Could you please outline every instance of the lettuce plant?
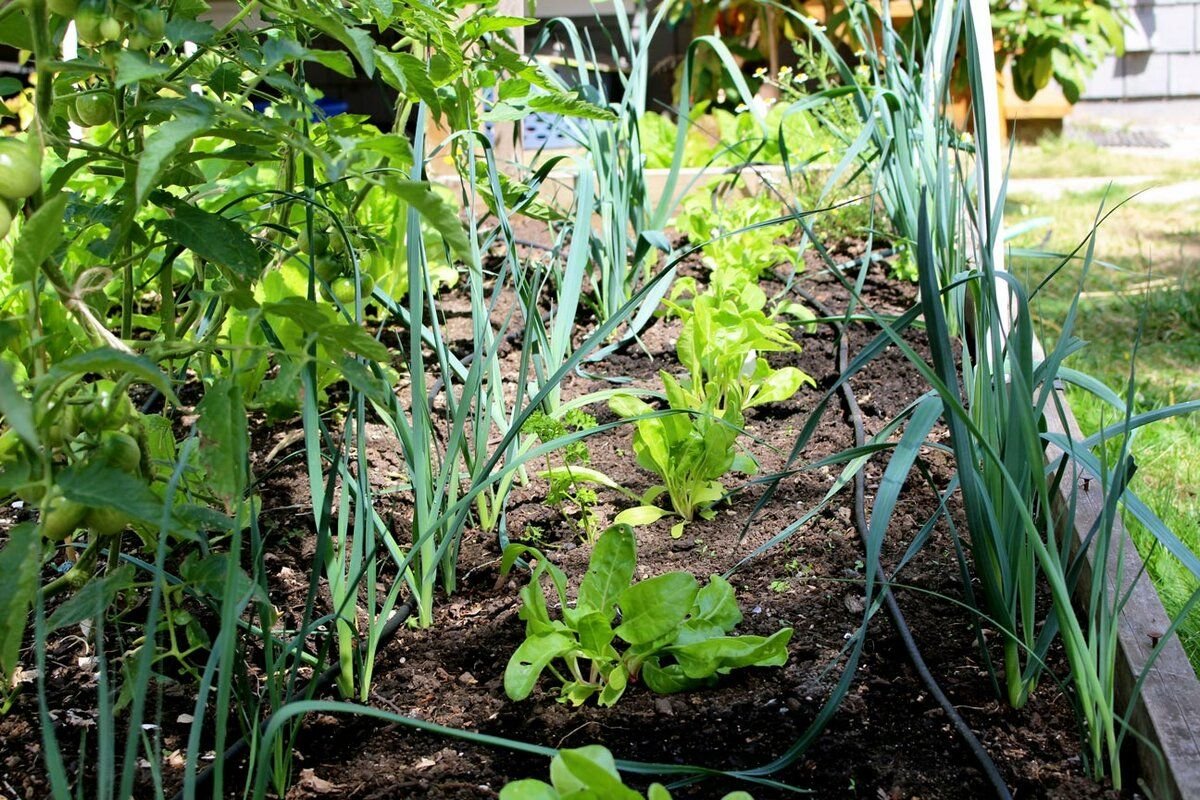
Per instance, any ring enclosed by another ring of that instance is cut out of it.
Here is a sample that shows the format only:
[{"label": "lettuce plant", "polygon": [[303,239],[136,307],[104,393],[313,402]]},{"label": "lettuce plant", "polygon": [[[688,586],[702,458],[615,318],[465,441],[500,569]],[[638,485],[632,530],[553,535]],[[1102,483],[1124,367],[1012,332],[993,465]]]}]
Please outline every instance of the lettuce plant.
[{"label": "lettuce plant", "polygon": [[669,406],[669,413],[656,413],[652,406],[632,396],[621,394],[610,399],[609,406],[617,415],[634,420],[633,450],[638,464],[657,475],[663,482],[650,488],[640,499],[642,504],[619,513],[615,522],[636,525],[648,524],[672,513],[653,504],[664,492],[668,495],[673,511],[683,519],[673,527],[671,533],[674,538],[682,536],[684,524],[698,516],[710,519],[714,512],[709,507],[724,496],[726,490],[720,479],[731,469],[754,475],[758,465],[750,455],[736,453],[734,447],[744,421],[738,404],[728,404],[722,411],[718,406],[720,396],[715,390],[707,393],[698,407],[694,403],[694,396],[677,380],[663,371],[661,376]]},{"label": "lettuce plant", "polygon": [[748,197],[734,198],[708,192],[697,192],[683,206],[675,221],[676,228],[693,243],[703,247],[704,263],[715,272],[730,270],[743,273],[752,281],[779,264],[793,264],[795,254],[792,248],[776,241],[779,236],[787,232],[782,223],[769,225],[763,223],[782,216],[784,212],[778,200],[766,193]]},{"label": "lettuce plant", "polygon": [[[781,629],[769,637],[727,635],[742,619],[731,584],[715,574],[703,588],[691,573],[676,571],[633,583],[636,560],[636,540],[632,527],[618,524],[605,531],[597,541],[574,604],[568,603],[566,575],[534,548],[514,543],[504,549],[501,572],[506,575],[520,556],[530,554],[537,560],[529,583],[519,591],[522,605],[519,615],[526,623],[526,638],[510,658],[504,676],[505,693],[515,701],[528,697],[544,671],[549,670],[561,684],[560,701],[579,706],[594,695],[601,706],[613,706],[631,683],[641,680],[658,693],[675,693],[711,683],[734,668],[752,666],[778,666],[785,663],[792,628]],[[563,618],[553,620],[541,578],[550,576]],[[555,662],[565,665],[565,670],[556,669]]]},{"label": "lettuce plant", "polygon": [[[520,780],[508,784],[500,790],[500,800],[594,800],[599,797],[608,800],[671,800],[672,794],[660,783],[651,783],[646,796],[624,785],[611,752],[601,745],[588,745],[578,748],[560,751],[550,762],[550,783],[535,779]],[[744,790],[725,794],[722,800],[754,800]]]},{"label": "lettuce plant", "polygon": [[796,367],[773,368],[761,353],[800,350],[787,325],[764,314],[765,295],[755,283],[732,285],[724,282],[683,303],[676,298],[667,305],[684,320],[677,345],[677,356],[688,372],[681,380],[660,372],[670,410],[676,413],[656,414],[650,405],[631,396],[617,395],[608,402],[612,410],[635,423],[633,447],[639,465],[663,479],[640,498],[640,505],[622,512],[615,521],[635,525],[648,524],[672,512],[654,505],[665,491],[681,521],[672,528],[672,537],[681,537],[685,523],[697,516],[711,517],[711,506],[726,494],[720,478],[733,469],[752,475],[758,467],[750,455],[735,453],[736,440],[744,425],[743,409],[790,398],[805,384],[815,384],[811,377]]},{"label": "lettuce plant", "polygon": [[696,296],[688,307],[674,306],[683,323],[676,347],[678,359],[688,370],[689,376],[684,383],[698,407],[710,393],[717,393],[719,406],[736,405],[741,409],[789,399],[805,384],[816,385],[811,377],[796,367],[772,368],[761,354],[768,352],[796,352],[801,349],[785,323],[769,317],[764,311],[765,295],[757,285],[751,284],[729,291],[709,291]]}]

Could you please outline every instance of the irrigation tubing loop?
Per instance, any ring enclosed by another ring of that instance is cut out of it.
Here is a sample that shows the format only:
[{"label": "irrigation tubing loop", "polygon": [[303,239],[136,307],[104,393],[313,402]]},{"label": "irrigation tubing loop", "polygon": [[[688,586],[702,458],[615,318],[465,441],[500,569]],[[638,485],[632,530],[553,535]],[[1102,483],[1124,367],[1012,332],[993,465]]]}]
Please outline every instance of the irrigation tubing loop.
[{"label": "irrigation tubing loop", "polygon": [[[1012,796],[996,765],[974,733],[945,694],[927,667],[899,605],[890,587],[891,578],[881,564],[879,570],[884,586],[883,590],[890,619],[902,641],[912,663],[926,688],[944,712],[980,766],[998,798],[1011,800]],[[854,429],[855,446],[860,448],[865,445],[866,435],[860,406],[849,381],[843,381],[840,390]],[[854,511],[855,525],[865,546],[867,542],[868,524],[865,507],[865,476],[861,469],[856,472],[854,480]],[[837,369],[840,375],[847,369],[849,344],[842,322],[829,321],[838,338]],[[836,316],[827,306],[810,293],[798,286],[793,289],[827,320],[835,320]]]}]

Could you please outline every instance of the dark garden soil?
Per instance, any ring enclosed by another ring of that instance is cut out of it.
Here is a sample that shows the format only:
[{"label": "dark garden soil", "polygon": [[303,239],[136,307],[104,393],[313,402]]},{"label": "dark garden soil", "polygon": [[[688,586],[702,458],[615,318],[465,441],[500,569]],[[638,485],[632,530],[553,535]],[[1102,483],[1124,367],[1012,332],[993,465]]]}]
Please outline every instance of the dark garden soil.
[{"label": "dark garden soil", "polygon": [[[852,493],[847,488],[817,517],[776,548],[744,565],[730,577],[745,615],[740,633],[769,634],[786,625],[795,629],[786,666],[734,672],[709,689],[665,697],[634,684],[614,709],[560,705],[547,678],[529,699],[514,704],[502,692],[504,665],[524,636],[517,614],[520,573],[500,580],[496,536],[467,531],[460,560],[460,592],[440,601],[431,630],[403,628],[379,655],[371,697],[373,706],[434,723],[556,747],[601,743],[622,759],[734,769],[758,767],[780,756],[804,733],[842,673],[845,644],[862,619],[862,548],[851,514]],[[875,616],[852,688],[823,734],[802,757],[773,778],[825,797],[958,798],[991,796],[981,772],[915,673],[885,612]],[[895,580],[922,590],[898,589],[897,597],[934,676],[979,737],[1018,797],[1115,797],[1085,777],[1079,756],[1079,735],[1067,695],[1048,677],[1024,710],[1014,711],[996,699],[980,656],[969,615],[949,600],[963,597],[953,548],[943,522],[931,540]],[[308,719],[296,743],[299,780],[288,797],[405,798],[489,798],[511,779],[547,776],[547,759],[454,740],[349,716],[320,715]],[[704,576],[725,571],[821,500],[838,475],[835,467],[789,475],[758,515],[750,516],[763,487],[751,485],[720,507],[715,520],[692,523],[679,541],[668,536],[669,520],[638,530],[640,578],[683,568]],[[313,549],[303,467],[287,429],[258,430],[253,443],[263,487],[268,572],[284,623],[301,612]],[[837,371],[834,335],[824,326],[801,335],[802,352],[771,359],[775,365],[795,364],[817,381],[783,404],[749,412],[750,448],[767,474],[784,467],[788,450]],[[62,635],[48,647],[48,693],[60,738],[68,752],[94,716],[94,666],[83,638]],[[543,503],[546,485],[535,477],[510,497],[508,528],[514,539],[538,529],[545,554],[577,581],[589,557],[568,515]],[[44,797],[35,695],[32,686],[0,724],[0,796]],[[869,433],[877,430],[921,391],[918,374],[893,347],[853,381]],[[674,325],[659,320],[642,343],[604,361],[595,370],[654,387],[657,369],[674,370]],[[633,461],[628,427],[589,440],[593,466],[638,493],[654,482]],[[897,561],[937,503],[929,485],[909,484],[884,546],[887,563]],[[190,711],[189,687],[167,685],[162,716],[165,780],[177,786],[187,731],[175,718]],[[843,404],[833,402],[796,464],[804,464],[854,445]],[[897,313],[913,303],[913,287],[892,283],[876,270],[869,277],[864,295],[879,313]],[[375,486],[394,487],[403,471],[399,457],[381,426],[371,454]],[[800,279],[805,290],[835,309],[845,308],[845,292],[815,265]],[[676,797],[717,797],[733,788],[747,788],[758,798],[788,796],[780,791],[710,780],[678,790]],[[942,486],[951,470],[944,454],[930,449],[923,459]],[[564,387],[565,398],[607,387],[607,383],[575,376]],[[611,520],[625,501],[602,490],[600,514]],[[447,299],[450,335],[467,335],[468,326],[454,324],[457,299]],[[880,459],[867,468],[868,496],[880,480]],[[851,355],[872,335],[861,328],[851,332]],[[394,518],[402,530],[406,510],[398,503]],[[602,421],[614,419],[602,405],[593,410]],[[1053,671],[1065,672],[1058,655]]]}]

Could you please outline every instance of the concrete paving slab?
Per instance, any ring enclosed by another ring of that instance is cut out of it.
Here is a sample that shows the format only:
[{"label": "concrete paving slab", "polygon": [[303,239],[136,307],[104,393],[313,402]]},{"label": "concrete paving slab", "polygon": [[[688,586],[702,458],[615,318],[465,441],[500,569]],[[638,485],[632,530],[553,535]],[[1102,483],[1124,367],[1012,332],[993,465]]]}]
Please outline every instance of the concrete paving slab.
[{"label": "concrete paving slab", "polygon": [[1043,200],[1057,200],[1067,194],[1091,192],[1104,189],[1111,184],[1117,190],[1140,185],[1162,179],[1154,175],[1136,175],[1132,176],[1053,178],[1026,178],[1010,179],[1008,186],[1008,196],[1032,195]]},{"label": "concrete paving slab", "polygon": [[1136,202],[1147,204],[1166,205],[1176,205],[1200,200],[1200,180],[1190,180],[1176,183],[1153,187],[1138,195]]}]

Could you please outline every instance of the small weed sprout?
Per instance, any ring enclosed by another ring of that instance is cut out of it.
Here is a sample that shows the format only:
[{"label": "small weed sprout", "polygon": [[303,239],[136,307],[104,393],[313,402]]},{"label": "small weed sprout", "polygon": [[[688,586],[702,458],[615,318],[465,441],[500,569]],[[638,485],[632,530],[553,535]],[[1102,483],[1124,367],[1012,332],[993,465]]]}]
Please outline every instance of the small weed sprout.
[{"label": "small weed sprout", "polygon": [[[585,441],[581,437],[562,447],[562,467],[554,468],[547,453],[546,470],[539,474],[550,482],[545,502],[558,507],[563,516],[572,521],[588,542],[593,541],[600,530],[602,521],[596,509],[598,498],[596,490],[585,481],[581,472],[591,461],[591,455]],[[578,409],[570,409],[559,419],[539,410],[529,417],[523,428],[544,444],[567,436],[594,428],[597,424],[595,417]]]}]

